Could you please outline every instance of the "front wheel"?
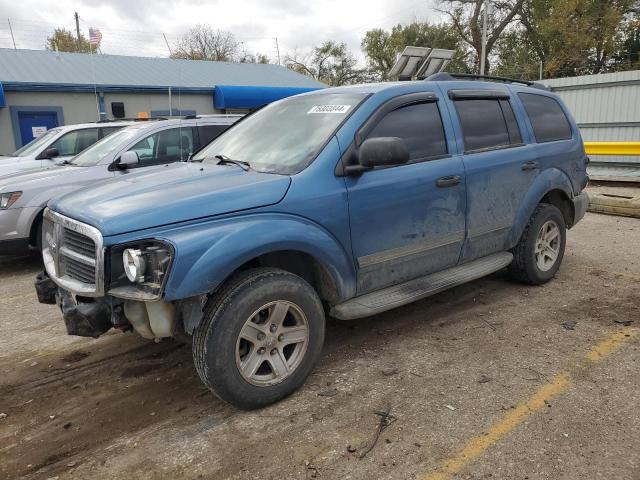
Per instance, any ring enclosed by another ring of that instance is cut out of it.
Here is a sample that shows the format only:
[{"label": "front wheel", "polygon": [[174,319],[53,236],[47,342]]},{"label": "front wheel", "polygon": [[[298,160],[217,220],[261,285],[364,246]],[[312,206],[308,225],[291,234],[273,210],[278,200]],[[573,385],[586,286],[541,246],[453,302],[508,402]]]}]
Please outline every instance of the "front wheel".
[{"label": "front wheel", "polygon": [[268,405],[290,394],[302,385],[319,358],[324,340],[325,321],[322,303],[313,288],[302,278],[282,270],[262,268],[244,272],[229,282],[208,300],[203,319],[196,330],[193,343],[193,355],[196,369],[202,381],[221,399],[242,409],[252,409]]},{"label": "front wheel", "polygon": [[521,237],[519,242],[513,250],[514,258],[509,270],[512,276],[517,280],[534,285],[546,283],[554,277],[558,270],[563,258],[566,242],[566,227],[563,215],[557,207],[547,204],[540,204],[536,208],[527,225]]}]

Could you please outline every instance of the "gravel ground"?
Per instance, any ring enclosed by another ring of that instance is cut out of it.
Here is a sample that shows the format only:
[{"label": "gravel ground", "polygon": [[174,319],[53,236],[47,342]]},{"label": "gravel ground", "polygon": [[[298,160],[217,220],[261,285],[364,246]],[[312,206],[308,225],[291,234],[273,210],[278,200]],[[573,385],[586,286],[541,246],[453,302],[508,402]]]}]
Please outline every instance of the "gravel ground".
[{"label": "gravel ground", "polygon": [[192,366],[190,347],[174,342],[150,343],[134,335],[112,332],[96,340],[67,336],[57,308],[36,303],[31,280],[39,267],[34,259],[0,259],[0,410],[6,417],[0,419],[0,478],[91,479],[122,478],[398,479],[417,478],[581,479],[585,478],[640,479],[640,335],[634,335],[640,323],[640,220],[591,214],[570,232],[563,267],[555,280],[539,288],[513,283],[501,272],[417,303],[367,319],[329,324],[323,358],[302,389],[286,400],[256,412],[242,412],[220,402],[202,387]]}]

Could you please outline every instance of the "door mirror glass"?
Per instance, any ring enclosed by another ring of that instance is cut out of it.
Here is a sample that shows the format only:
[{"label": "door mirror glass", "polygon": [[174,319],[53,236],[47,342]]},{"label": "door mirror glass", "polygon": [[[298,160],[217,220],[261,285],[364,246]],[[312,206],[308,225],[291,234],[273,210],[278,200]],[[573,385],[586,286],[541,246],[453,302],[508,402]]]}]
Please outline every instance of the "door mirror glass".
[{"label": "door mirror glass", "polygon": [[133,151],[127,151],[121,155],[120,160],[117,165],[121,169],[125,169],[137,166],[139,163],[139,158],[137,152]]},{"label": "door mirror glass", "polygon": [[409,152],[403,140],[397,137],[379,137],[366,139],[359,148],[359,162],[363,167],[370,168],[381,166],[399,165],[407,163],[410,157]]},{"label": "door mirror glass", "polygon": [[42,157],[44,159],[52,159],[59,156],[59,152],[57,148],[53,147],[49,148],[48,148],[43,152]]}]

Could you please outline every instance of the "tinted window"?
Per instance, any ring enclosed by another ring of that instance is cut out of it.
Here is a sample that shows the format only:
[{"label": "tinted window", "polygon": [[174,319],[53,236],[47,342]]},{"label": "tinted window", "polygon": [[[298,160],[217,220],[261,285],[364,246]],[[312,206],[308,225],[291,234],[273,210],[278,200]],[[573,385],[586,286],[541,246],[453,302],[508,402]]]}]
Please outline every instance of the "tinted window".
[{"label": "tinted window", "polygon": [[442,122],[436,101],[411,105],[399,108],[390,112],[376,125],[366,138],[389,137],[398,137],[403,139],[410,154],[410,159],[413,160],[442,155],[447,153],[446,141]]},{"label": "tinted window", "polygon": [[201,146],[208,144],[211,141],[218,136],[224,131],[230,127],[230,125],[202,125],[198,126],[199,140]]},{"label": "tinted window", "polygon": [[98,139],[98,129],[96,128],[89,129],[75,130],[64,135],[54,142],[51,146],[51,148],[57,148],[59,156],[74,156],[95,143]]},{"label": "tinted window", "polygon": [[490,148],[502,147],[521,143],[521,135],[511,107],[507,100],[489,99],[479,99],[461,100],[454,102],[459,117],[464,139],[465,151],[471,151]]},{"label": "tinted window", "polygon": [[533,128],[536,141],[540,143],[571,138],[572,134],[570,125],[563,111],[557,101],[550,97],[540,95],[520,93],[519,96],[524,106]]},{"label": "tinted window", "polygon": [[145,138],[134,145],[129,151],[135,151],[138,155],[140,162],[140,166],[147,166],[174,162],[182,160],[186,160],[193,151],[193,139],[191,126],[164,130]]}]

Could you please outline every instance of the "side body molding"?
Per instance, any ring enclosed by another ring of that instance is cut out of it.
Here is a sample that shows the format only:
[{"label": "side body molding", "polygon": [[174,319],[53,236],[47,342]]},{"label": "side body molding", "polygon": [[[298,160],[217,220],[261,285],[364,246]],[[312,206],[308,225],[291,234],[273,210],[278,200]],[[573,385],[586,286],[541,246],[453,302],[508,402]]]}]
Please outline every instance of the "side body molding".
[{"label": "side body molding", "polygon": [[562,190],[567,196],[567,198],[572,199],[574,195],[570,180],[566,173],[557,168],[549,168],[544,170],[537,176],[523,200],[514,220],[511,232],[508,238],[508,243],[507,248],[513,248],[517,243],[533,212],[540,201],[547,193],[553,190]]},{"label": "side body molding", "polygon": [[164,299],[169,300],[182,299],[212,291],[241,266],[252,259],[267,253],[288,250],[298,251],[309,254],[324,267],[335,283],[337,296],[342,300],[353,297],[356,291],[356,275],[351,258],[336,238],[318,224],[300,216],[272,213],[264,213],[217,220],[163,232],[160,236],[174,244],[176,248],[176,257],[173,263],[173,269],[166,285]]}]

